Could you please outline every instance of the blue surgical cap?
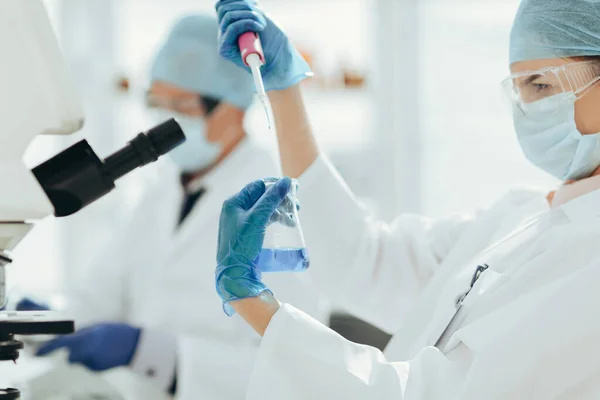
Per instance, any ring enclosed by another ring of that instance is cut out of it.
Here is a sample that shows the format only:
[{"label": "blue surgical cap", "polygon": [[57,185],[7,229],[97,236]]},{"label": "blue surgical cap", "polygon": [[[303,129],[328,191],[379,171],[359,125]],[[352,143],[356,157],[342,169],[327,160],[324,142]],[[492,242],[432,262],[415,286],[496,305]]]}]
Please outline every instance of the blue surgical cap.
[{"label": "blue surgical cap", "polygon": [[522,0],[515,19],[511,35],[510,54],[510,64],[521,61],[582,56],[600,56],[600,0]]},{"label": "blue surgical cap", "polygon": [[219,56],[217,45],[218,25],[216,18],[206,15],[190,15],[182,18],[173,26],[167,38],[156,55],[150,71],[150,77],[152,81],[162,81],[199,94],[204,96],[211,97],[224,101],[244,110],[252,104],[254,90],[253,81],[250,74]]}]

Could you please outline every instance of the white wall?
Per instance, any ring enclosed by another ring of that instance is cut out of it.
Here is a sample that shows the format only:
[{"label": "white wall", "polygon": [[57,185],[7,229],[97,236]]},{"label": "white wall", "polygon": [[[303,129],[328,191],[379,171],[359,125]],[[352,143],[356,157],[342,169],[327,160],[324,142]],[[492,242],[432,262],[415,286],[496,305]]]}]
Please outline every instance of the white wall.
[{"label": "white wall", "polygon": [[509,109],[503,102],[500,83],[509,73],[508,52],[510,28],[519,0],[464,0],[460,1],[430,0],[421,3],[419,33],[420,55],[419,61],[420,71],[419,87],[421,104],[419,117],[421,129],[423,165],[422,182],[422,211],[431,215],[442,215],[479,206],[486,207],[514,185],[536,185],[552,187],[554,180],[528,163],[522,155],[513,130]]}]

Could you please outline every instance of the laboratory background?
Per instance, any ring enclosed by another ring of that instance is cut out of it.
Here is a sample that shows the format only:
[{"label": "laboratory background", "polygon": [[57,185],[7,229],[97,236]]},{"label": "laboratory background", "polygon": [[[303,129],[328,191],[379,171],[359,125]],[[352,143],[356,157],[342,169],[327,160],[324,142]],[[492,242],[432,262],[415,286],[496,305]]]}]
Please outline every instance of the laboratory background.
[{"label": "laboratory background", "polygon": [[[438,217],[489,205],[511,186],[542,186],[551,188],[557,183],[526,161],[516,141],[508,108],[503,102],[499,83],[508,73],[508,33],[519,0],[262,0],[262,4],[289,35],[314,70],[316,76],[303,84],[311,121],[321,146],[355,192],[378,217],[389,219],[401,212],[416,212]],[[86,127],[72,137],[38,137],[25,158],[31,167],[84,137],[104,157],[123,145],[126,140],[154,125],[144,104],[150,60],[170,26],[182,14],[213,11],[214,0],[48,0],[44,1],[85,105]],[[148,184],[152,182],[164,160],[119,180],[119,189],[67,220],[48,219],[38,224],[14,254],[15,263],[9,268],[9,297],[17,298],[22,295],[45,300],[60,308],[62,292],[95,255],[127,219]],[[266,147],[275,148],[263,111],[255,105],[245,123],[252,138]]]}]

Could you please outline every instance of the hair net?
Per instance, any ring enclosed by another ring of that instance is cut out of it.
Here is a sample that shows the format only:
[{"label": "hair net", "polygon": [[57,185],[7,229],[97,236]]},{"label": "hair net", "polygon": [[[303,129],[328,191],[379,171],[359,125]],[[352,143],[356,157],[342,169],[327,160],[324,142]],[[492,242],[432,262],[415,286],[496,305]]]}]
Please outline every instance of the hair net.
[{"label": "hair net", "polygon": [[600,56],[600,0],[522,0],[521,4],[516,16],[511,34],[510,57],[511,64],[520,61],[581,56]]},{"label": "hair net", "polygon": [[248,72],[221,58],[219,54],[217,45],[218,25],[216,18],[206,15],[189,15],[179,20],[172,28],[167,38],[156,55],[150,71],[150,77],[152,81],[163,81],[200,94],[222,100],[242,109],[246,109],[252,104],[254,88],[252,77]]}]

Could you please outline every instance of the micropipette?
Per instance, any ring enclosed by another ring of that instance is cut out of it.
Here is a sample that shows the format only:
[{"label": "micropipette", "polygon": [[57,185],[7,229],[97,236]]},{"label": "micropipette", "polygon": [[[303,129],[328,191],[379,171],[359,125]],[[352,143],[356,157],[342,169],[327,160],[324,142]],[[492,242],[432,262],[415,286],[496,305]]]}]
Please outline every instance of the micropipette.
[{"label": "micropipette", "polygon": [[239,36],[238,42],[243,62],[251,69],[258,97],[262,104],[266,113],[269,126],[271,129],[270,104],[266,94],[260,68],[265,64],[265,60],[259,36],[253,32],[247,32]]}]

